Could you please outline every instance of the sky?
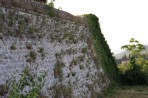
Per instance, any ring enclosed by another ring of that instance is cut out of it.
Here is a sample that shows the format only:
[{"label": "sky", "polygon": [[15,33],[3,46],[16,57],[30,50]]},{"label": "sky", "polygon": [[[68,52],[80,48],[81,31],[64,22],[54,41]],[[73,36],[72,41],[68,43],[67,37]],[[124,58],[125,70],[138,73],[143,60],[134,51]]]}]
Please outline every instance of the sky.
[{"label": "sky", "polygon": [[102,32],[104,35],[111,49],[114,54],[121,52],[121,46],[122,46],[129,43],[130,38],[134,38],[144,45],[148,45],[148,21],[148,1],[146,0],[55,0],[54,5],[55,3],[55,8],[57,8],[61,7],[62,9],[63,10],[68,12],[74,15],[78,15],[87,14],[91,13],[96,15],[97,16],[98,16],[101,27]]}]

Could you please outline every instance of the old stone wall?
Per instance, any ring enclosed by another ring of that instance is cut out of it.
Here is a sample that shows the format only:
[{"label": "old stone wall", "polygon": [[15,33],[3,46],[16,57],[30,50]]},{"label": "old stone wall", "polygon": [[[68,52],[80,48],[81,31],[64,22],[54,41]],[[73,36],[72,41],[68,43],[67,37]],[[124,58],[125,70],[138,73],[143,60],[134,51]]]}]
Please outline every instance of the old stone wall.
[{"label": "old stone wall", "polygon": [[51,18],[45,15],[33,14],[29,14],[19,10],[0,7],[0,84],[4,84],[11,79],[12,76],[22,73],[22,72],[26,66],[34,66],[39,65],[38,71],[46,70],[47,74],[45,78],[46,80],[45,84],[42,90],[43,93],[51,98],[55,96],[55,90],[60,88],[56,85],[62,85],[69,90],[71,90],[71,94],[72,98],[91,98],[92,94],[99,92],[106,87],[109,82],[101,66],[96,65],[93,58],[93,54],[89,46],[88,42],[88,38],[91,37],[88,29],[85,25],[81,25],[67,20],[62,20]]}]

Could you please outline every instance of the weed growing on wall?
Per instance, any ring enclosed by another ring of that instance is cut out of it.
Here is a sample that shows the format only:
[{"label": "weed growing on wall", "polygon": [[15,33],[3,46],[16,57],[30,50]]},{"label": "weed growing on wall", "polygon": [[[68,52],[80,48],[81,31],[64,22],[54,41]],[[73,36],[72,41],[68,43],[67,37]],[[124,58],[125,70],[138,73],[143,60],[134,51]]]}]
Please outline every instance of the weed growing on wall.
[{"label": "weed growing on wall", "polygon": [[63,68],[65,65],[63,62],[59,61],[58,60],[54,68],[54,74],[55,78],[62,79],[63,72]]},{"label": "weed growing on wall", "polygon": [[41,72],[37,73],[32,70],[27,66],[24,70],[19,81],[16,81],[15,78],[12,78],[15,80],[11,80],[13,81],[10,85],[10,89],[8,93],[8,98],[38,98],[40,94],[40,92],[44,84],[44,79],[46,75],[46,74],[45,70],[44,72]]},{"label": "weed growing on wall", "polygon": [[55,91],[54,97],[52,98],[62,98],[60,97],[67,98],[72,98],[73,96],[72,92],[73,92],[71,87],[60,84],[58,85],[56,85],[53,87]]},{"label": "weed growing on wall", "polygon": [[49,16],[54,17],[55,15],[54,2],[54,0],[51,0],[51,1],[48,5],[47,7],[49,11],[48,15],[49,13]]},{"label": "weed growing on wall", "polygon": [[10,49],[15,50],[17,49],[16,44],[12,44],[10,47]]},{"label": "weed growing on wall", "polygon": [[31,61],[35,62],[37,54],[36,52],[32,51],[30,51],[30,55]]}]

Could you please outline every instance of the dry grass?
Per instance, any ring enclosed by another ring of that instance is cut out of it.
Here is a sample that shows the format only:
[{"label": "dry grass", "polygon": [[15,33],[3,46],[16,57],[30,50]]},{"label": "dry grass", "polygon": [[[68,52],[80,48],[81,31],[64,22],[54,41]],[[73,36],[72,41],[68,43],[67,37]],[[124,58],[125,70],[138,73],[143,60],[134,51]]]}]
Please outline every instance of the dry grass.
[{"label": "dry grass", "polygon": [[122,87],[117,87],[110,92],[109,93],[109,94],[104,95],[98,98],[148,98],[148,86],[120,86]]}]

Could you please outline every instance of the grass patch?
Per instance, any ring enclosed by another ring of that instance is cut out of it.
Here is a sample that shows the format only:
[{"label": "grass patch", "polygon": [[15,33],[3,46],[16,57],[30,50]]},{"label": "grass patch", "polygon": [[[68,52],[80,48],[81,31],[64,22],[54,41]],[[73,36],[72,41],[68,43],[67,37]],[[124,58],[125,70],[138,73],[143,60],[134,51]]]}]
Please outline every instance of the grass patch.
[{"label": "grass patch", "polygon": [[113,85],[115,86],[112,85],[109,89],[99,96],[98,98],[148,98],[148,86],[146,85],[131,86],[121,86]]}]

